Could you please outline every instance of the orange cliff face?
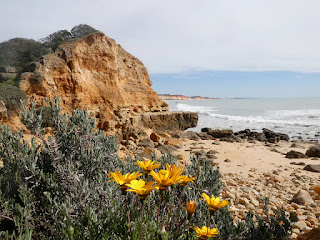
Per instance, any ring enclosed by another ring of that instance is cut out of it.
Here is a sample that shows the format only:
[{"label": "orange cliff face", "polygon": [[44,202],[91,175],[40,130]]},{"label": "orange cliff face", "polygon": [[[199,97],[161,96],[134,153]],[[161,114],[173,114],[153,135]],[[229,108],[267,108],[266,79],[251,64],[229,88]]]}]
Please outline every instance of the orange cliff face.
[{"label": "orange cliff face", "polygon": [[[57,96],[61,97],[63,103],[63,107],[66,112],[70,112],[74,109],[88,109],[89,113],[96,117],[100,129],[105,130],[113,134],[122,129],[139,125],[141,115],[145,113],[152,114],[158,114],[168,111],[168,105],[160,99],[158,95],[151,87],[152,84],[146,68],[140,60],[128,53],[117,44],[116,41],[106,36],[99,31],[78,40],[65,43],[59,46],[55,52],[44,56],[41,60],[26,67],[20,75],[20,88],[29,96],[36,100],[37,107],[44,104],[44,98]],[[190,125],[190,127],[195,126],[196,122]]]}]

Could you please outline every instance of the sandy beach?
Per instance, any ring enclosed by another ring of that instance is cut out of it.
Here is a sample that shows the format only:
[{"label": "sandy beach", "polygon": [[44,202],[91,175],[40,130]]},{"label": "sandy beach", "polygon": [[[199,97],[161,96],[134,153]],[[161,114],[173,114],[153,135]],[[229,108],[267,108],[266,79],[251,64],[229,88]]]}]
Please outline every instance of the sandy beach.
[{"label": "sandy beach", "polygon": [[[141,147],[137,144],[136,152],[131,154],[140,156],[148,158],[148,154],[153,151],[159,156],[161,156],[160,150],[166,147],[175,150],[171,153],[178,157],[180,164],[190,164],[190,156],[198,152],[201,157],[211,162],[212,166],[218,166],[221,173],[221,179],[224,185],[221,197],[228,199],[230,203],[230,211],[234,217],[234,221],[239,221],[244,220],[247,212],[251,210],[255,213],[260,214],[264,217],[264,207],[262,198],[268,197],[270,202],[270,211],[284,209],[289,212],[294,212],[298,218],[298,222],[293,225],[293,233],[290,239],[303,239],[301,234],[308,234],[314,229],[320,226],[320,196],[314,192],[313,188],[320,185],[320,173],[303,170],[309,164],[316,165],[320,165],[320,159],[313,157],[294,159],[286,158],[286,154],[293,150],[305,154],[309,147],[316,145],[313,143],[298,141],[281,141],[274,143],[244,140],[239,142],[233,142],[221,141],[221,139],[201,140],[184,137],[180,137],[173,133],[172,135],[164,134],[161,136],[154,134],[149,141],[155,146],[144,147],[144,151],[141,155]],[[128,151],[123,151],[124,147],[122,148],[120,156],[125,156]],[[143,141],[145,145],[147,141],[145,138]],[[297,198],[303,200],[296,201]],[[148,133],[152,134],[152,130]],[[150,141],[152,139],[156,141]]]}]

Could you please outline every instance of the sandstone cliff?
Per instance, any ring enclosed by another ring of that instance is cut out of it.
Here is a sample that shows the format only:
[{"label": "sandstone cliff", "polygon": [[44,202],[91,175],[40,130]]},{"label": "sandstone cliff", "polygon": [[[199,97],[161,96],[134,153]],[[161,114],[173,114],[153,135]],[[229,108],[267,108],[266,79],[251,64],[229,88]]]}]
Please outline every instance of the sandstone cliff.
[{"label": "sandstone cliff", "polygon": [[[166,117],[161,117],[162,114],[168,115],[168,105],[160,99],[158,95],[151,87],[151,82],[146,67],[135,57],[128,53],[117,44],[116,41],[106,36],[102,32],[97,32],[75,41],[65,43],[59,46],[57,50],[53,53],[45,56],[38,62],[32,64],[25,68],[20,75],[20,89],[24,91],[28,96],[34,98],[38,106],[42,105],[45,97],[61,96],[64,109],[67,113],[76,108],[81,109],[87,109],[97,120],[99,128],[113,134],[120,132],[127,129],[137,129],[137,127],[142,125],[149,127],[164,129],[168,123],[161,121],[155,125],[150,125],[149,121],[144,121],[145,117],[141,117],[146,113],[153,113],[153,118],[164,119],[169,119]],[[197,114],[190,118],[190,113],[180,113],[170,116],[170,122],[173,123],[173,118],[176,118],[176,124],[171,125],[175,129],[179,129],[183,130],[189,127],[194,127],[197,122]],[[192,122],[179,124],[182,119],[192,119]]]}]

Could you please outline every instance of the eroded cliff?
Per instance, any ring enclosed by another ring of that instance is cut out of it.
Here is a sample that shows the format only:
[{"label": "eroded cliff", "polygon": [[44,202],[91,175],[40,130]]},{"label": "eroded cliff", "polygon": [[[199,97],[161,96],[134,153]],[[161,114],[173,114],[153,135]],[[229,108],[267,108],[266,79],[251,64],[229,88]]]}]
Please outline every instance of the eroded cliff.
[{"label": "eroded cliff", "polygon": [[[99,128],[112,134],[116,134],[127,129],[137,129],[142,126],[163,129],[170,129],[170,127],[163,127],[173,122],[177,122],[172,128],[179,128],[183,130],[189,127],[195,126],[197,122],[197,117],[196,113],[192,118],[188,117],[191,113],[176,113],[170,117],[160,117],[163,115],[168,115],[168,105],[160,99],[158,95],[151,87],[151,82],[146,68],[140,60],[128,53],[112,39],[100,32],[96,32],[81,39],[60,45],[54,53],[44,56],[41,60],[26,67],[20,75],[20,89],[24,91],[28,96],[36,100],[37,106],[41,106],[44,102],[44,98],[58,96],[62,99],[64,109],[67,113],[76,108],[81,109],[87,109],[97,120]],[[158,119],[164,119],[154,126],[143,119],[147,117],[141,117],[147,113],[152,113]],[[180,119],[193,119],[189,124],[184,123],[179,124]],[[170,122],[165,123],[165,119],[170,119]]]}]

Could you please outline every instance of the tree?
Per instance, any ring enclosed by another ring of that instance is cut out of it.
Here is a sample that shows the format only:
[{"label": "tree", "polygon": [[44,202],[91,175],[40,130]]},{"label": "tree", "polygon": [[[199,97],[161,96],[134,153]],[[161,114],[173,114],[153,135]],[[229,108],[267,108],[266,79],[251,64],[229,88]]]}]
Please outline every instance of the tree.
[{"label": "tree", "polygon": [[55,51],[59,45],[63,42],[69,41],[72,39],[72,35],[69,31],[65,30],[60,30],[58,31],[53,33],[48,36],[47,37],[40,40],[46,46],[52,50]]},{"label": "tree", "polygon": [[96,32],[97,30],[88,25],[84,24],[79,24],[81,25],[78,25],[72,28],[71,33],[73,38],[80,38],[86,35]]}]

